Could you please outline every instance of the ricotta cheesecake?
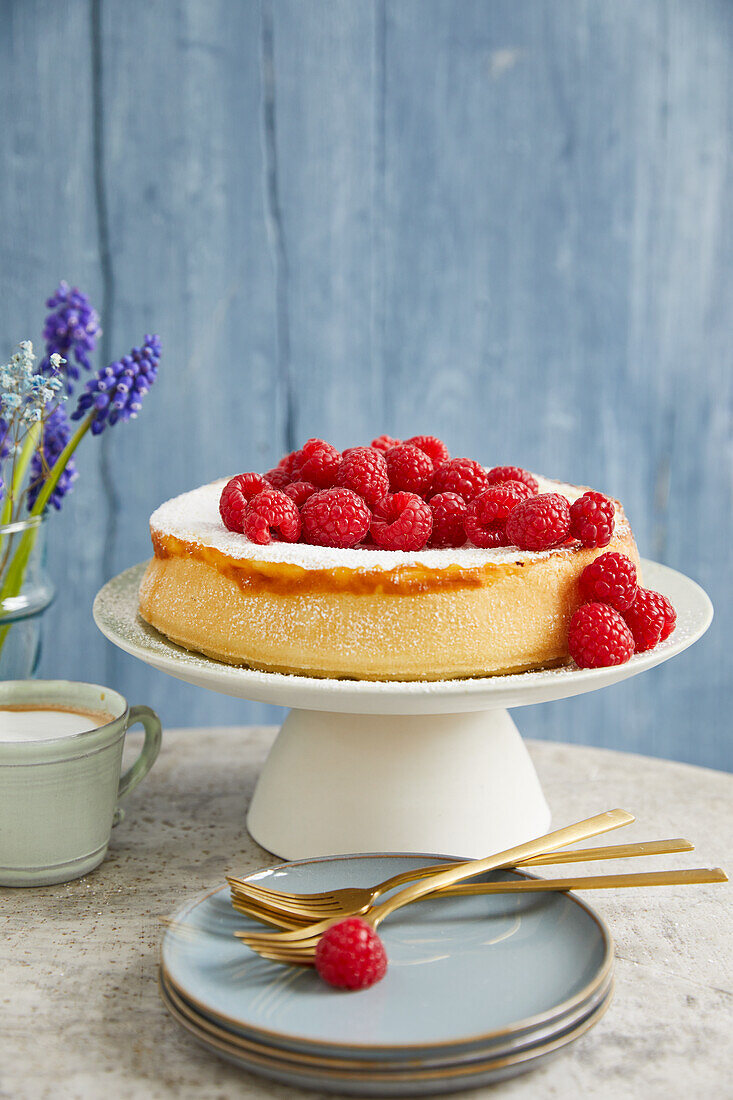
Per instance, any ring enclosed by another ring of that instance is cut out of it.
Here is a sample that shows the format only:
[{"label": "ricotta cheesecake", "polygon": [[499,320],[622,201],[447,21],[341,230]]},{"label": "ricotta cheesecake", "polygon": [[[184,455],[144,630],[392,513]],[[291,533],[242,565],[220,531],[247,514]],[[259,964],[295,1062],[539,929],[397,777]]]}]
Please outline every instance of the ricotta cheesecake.
[{"label": "ricotta cheesecake", "polygon": [[[157,508],[149,520],[154,554],[140,585],[139,608],[142,618],[176,644],[226,663],[263,671],[319,677],[390,681],[439,680],[515,673],[558,666],[569,663],[568,633],[572,617],[584,601],[578,584],[582,573],[600,554],[619,553],[638,568],[640,556],[621,503],[614,501],[610,540],[593,547],[570,535],[559,544],[536,550],[513,545],[476,546],[465,535],[463,545],[431,547],[429,540],[421,549],[385,549],[379,501],[366,506],[376,544],[367,531],[359,545],[347,546],[283,540],[272,527],[260,538],[258,526],[244,524],[256,537],[226,527],[219,506],[230,482],[225,478],[173,498]],[[528,475],[536,500],[558,495],[571,505],[588,493],[585,488]],[[335,491],[308,485],[313,501]],[[279,488],[265,492],[281,496],[288,487],[283,476]],[[400,498],[412,495],[389,483]],[[253,516],[258,496],[244,510]],[[429,488],[415,501],[430,500]],[[307,500],[301,507],[305,532]],[[303,489],[287,499],[301,501]]]}]

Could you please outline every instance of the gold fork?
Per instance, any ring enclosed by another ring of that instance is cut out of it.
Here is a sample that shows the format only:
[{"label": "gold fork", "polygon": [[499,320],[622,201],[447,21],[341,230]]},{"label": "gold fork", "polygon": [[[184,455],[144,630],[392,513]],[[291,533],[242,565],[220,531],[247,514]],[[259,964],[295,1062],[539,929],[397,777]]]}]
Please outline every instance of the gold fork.
[{"label": "gold fork", "polygon": [[[552,879],[524,879],[472,884],[458,884],[435,892],[430,898],[460,897],[514,893],[559,892],[579,890],[698,884],[708,884],[728,881],[727,876],[721,868],[694,868],[679,870],[629,873],[593,876],[582,876]],[[284,930],[294,930],[308,928],[312,931],[313,925],[269,911],[261,910],[233,901],[233,906],[236,911]],[[281,959],[279,948],[253,947],[259,954],[276,961],[298,962],[305,965],[308,960]],[[251,947],[250,940],[238,932],[234,933]],[[425,900],[416,897],[413,901]]]},{"label": "gold fork", "polygon": [[[288,921],[293,920],[293,927],[300,923],[322,919],[331,916],[358,915],[376,902],[379,897],[397,887],[460,865],[459,863],[448,863],[419,868],[400,873],[371,888],[343,888],[321,893],[297,894],[274,891],[232,876],[226,876],[231,889],[233,907],[244,913],[250,911],[255,918],[267,920],[268,912],[286,920],[283,925],[276,919],[270,922],[280,927],[289,927]],[[570,863],[610,859],[618,859],[693,851],[694,847],[687,839],[675,838],[668,840],[652,841],[540,854],[521,862],[519,866],[529,868],[551,864]]]},{"label": "gold fork", "polygon": [[[602,813],[488,857],[460,864],[416,882],[367,910],[362,916],[374,929],[391,913],[418,898],[488,871],[515,864],[531,857],[567,846],[633,822],[634,816],[621,808]],[[321,936],[338,918],[331,917],[299,929],[284,932],[252,933],[236,931],[234,935],[259,954],[277,961],[312,964],[316,946]]]}]

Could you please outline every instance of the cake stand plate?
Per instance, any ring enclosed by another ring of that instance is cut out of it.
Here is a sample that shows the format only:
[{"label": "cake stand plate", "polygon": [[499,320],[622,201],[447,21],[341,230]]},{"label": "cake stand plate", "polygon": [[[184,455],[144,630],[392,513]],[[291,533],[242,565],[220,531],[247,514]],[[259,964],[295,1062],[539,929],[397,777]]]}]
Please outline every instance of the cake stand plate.
[{"label": "cake stand plate", "polygon": [[287,860],[356,852],[393,851],[459,852],[467,856],[478,856],[522,842],[549,829],[550,812],[524,743],[507,709],[564,698],[601,688],[641,673],[682,652],[702,636],[712,621],[713,607],[705,592],[694,581],[667,567],[645,560],[642,565],[645,584],[668,595],[678,611],[677,627],[671,637],[650,652],[636,655],[623,666],[584,671],[573,667],[475,679],[428,682],[384,682],[324,679],[268,673],[230,666],[176,646],[142,620],[138,613],[138,588],[146,563],[129,569],[104,585],[94,601],[94,619],[101,632],[122,650],[179,679],[236,697],[291,707],[260,776],[247,817],[248,830],[261,846]]}]

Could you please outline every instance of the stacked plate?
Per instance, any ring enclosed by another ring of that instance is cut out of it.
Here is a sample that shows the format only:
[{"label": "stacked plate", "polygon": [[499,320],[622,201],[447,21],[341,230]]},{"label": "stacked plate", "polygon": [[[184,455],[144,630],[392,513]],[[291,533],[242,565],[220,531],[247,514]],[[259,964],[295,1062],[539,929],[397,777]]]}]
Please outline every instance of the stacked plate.
[{"label": "stacked plate", "polygon": [[[287,1084],[350,1095],[433,1095],[491,1083],[535,1068],[581,1036],[604,1014],[612,994],[613,944],[606,926],[587,905],[568,893],[509,894],[427,900],[398,911],[379,928],[390,961],[386,977],[371,989],[353,994],[326,986],[311,968],[292,968],[271,963],[250,952],[232,933],[250,924],[231,908],[228,887],[224,886],[178,912],[164,938],[160,977],[162,998],[172,1016],[207,1049],[247,1070]],[[445,857],[387,855],[347,857],[287,864],[252,876],[254,881],[280,891],[307,892],[375,884],[400,871],[445,861]],[[511,878],[519,872],[494,872],[490,878]]]}]

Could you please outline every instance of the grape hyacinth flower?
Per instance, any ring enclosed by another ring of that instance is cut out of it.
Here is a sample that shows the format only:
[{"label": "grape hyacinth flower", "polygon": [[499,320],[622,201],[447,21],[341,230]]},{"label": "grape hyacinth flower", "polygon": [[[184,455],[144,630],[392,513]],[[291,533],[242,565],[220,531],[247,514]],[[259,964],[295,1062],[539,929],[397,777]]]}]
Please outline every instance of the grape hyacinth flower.
[{"label": "grape hyacinth flower", "polygon": [[91,430],[94,435],[100,434],[108,424],[112,426],[119,420],[125,421],[136,417],[141,407],[142,398],[156,379],[161,349],[160,338],[156,335],[145,335],[143,347],[133,349],[129,354],[99,371],[87,384],[72,415],[72,420],[81,420],[92,410]]},{"label": "grape hyacinth flower", "polygon": [[98,337],[101,333],[98,314],[91,305],[88,297],[76,287],[71,287],[65,281],[61,281],[54,294],[47,300],[46,305],[52,312],[47,315],[43,333],[46,344],[46,355],[41,364],[41,372],[49,372],[52,354],[59,354],[67,360],[66,375],[67,392],[72,393],[72,380],[78,380],[80,373],[78,364],[88,370],[92,369],[88,354],[94,351]]},{"label": "grape hyacinth flower", "polygon": [[[31,472],[28,493],[28,510],[32,511],[40,491],[49,473],[71,438],[72,432],[64,406],[58,405],[45,420],[41,447],[34,453],[31,463]],[[75,462],[72,456],[61,473],[47,503],[60,510],[64,496],[69,492],[78,475]]]}]

